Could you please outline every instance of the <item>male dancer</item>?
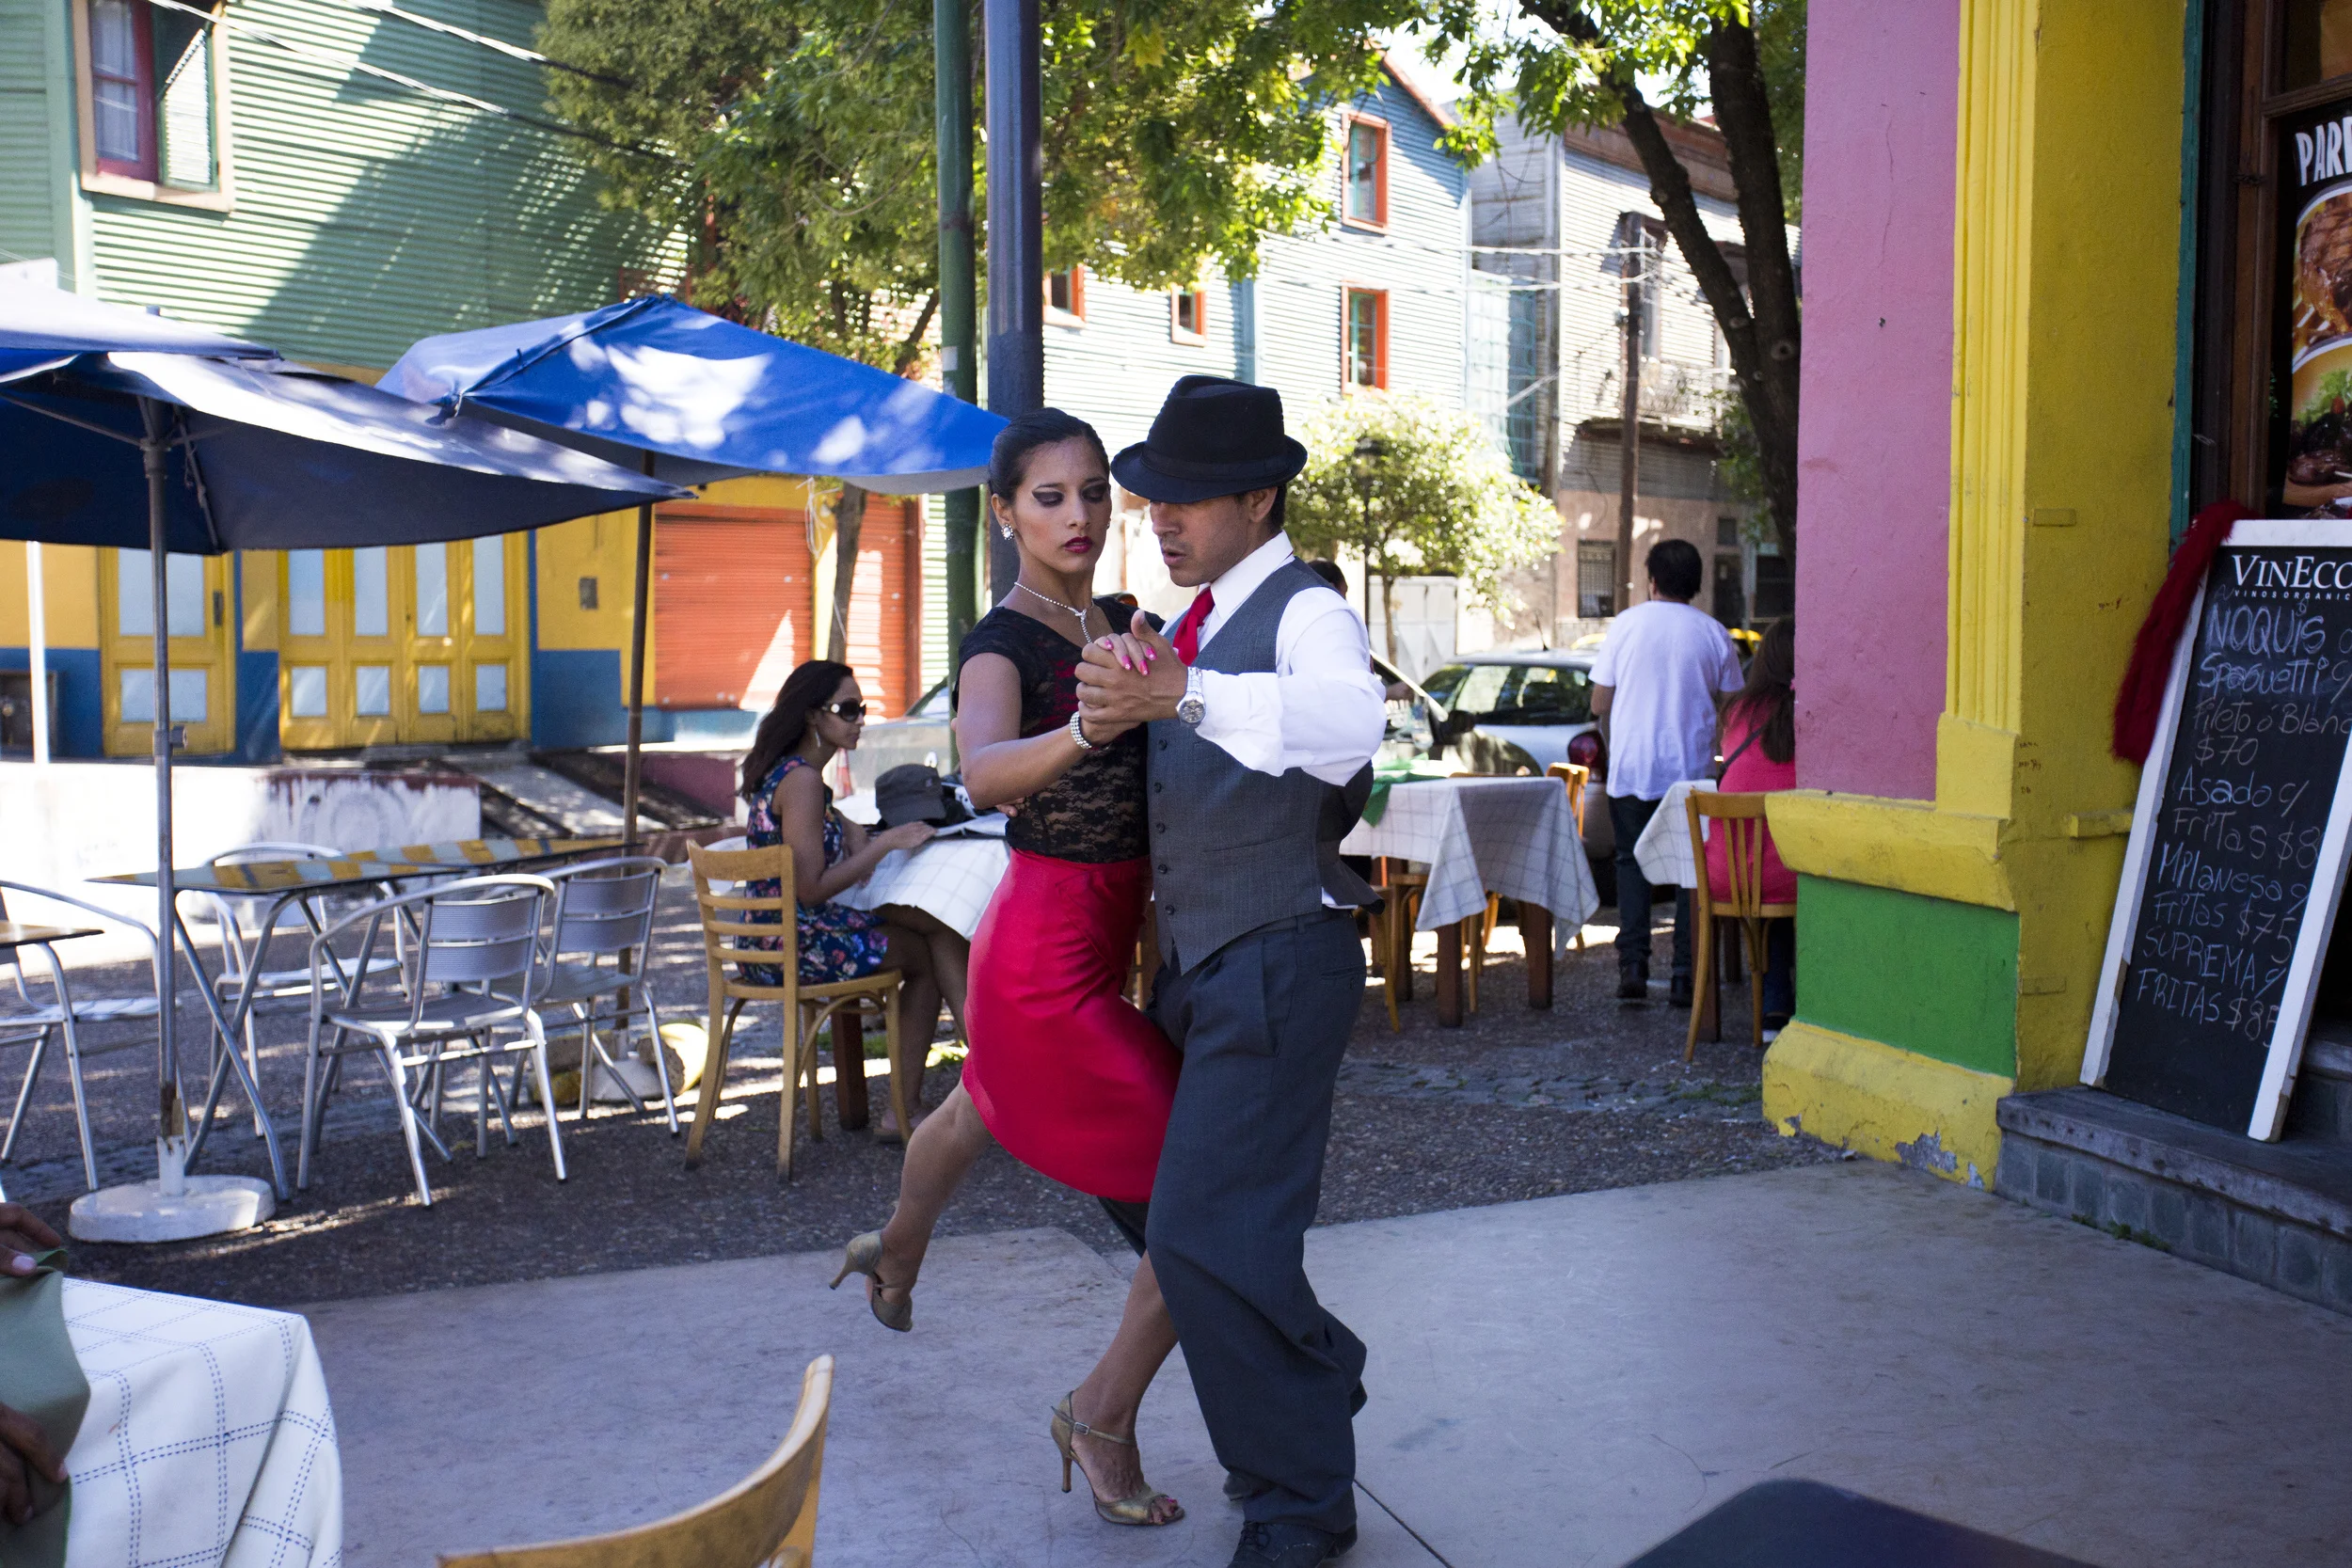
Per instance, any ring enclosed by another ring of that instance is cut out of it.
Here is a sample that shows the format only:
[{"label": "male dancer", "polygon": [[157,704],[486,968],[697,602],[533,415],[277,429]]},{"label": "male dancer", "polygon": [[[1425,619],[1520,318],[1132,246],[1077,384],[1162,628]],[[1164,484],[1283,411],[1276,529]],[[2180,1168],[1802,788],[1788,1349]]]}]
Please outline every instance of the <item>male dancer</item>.
[{"label": "male dancer", "polygon": [[1355,1542],[1353,1414],[1362,1402],[1363,1343],[1319,1304],[1303,1270],[1303,1238],[1317,1207],[1337,1070],[1361,1000],[1365,964],[1350,911],[1375,895],[1340,862],[1336,847],[1360,810],[1385,725],[1384,689],[1370,670],[1366,628],[1345,600],[1297,562],[1282,531],[1284,487],[1305,464],[1305,449],[1284,435],[1279,392],[1220,378],[1189,374],[1176,383],[1145,441],[1121,451],[1110,466],[1119,483],[1150,500],[1152,527],[1174,582],[1201,591],[1165,640],[1139,615],[1115,646],[1089,645],[1078,669],[1082,712],[1102,723],[1150,723],[1150,816],[1161,967],[1151,1011],[1184,1058],[1145,1230],[1151,1257],[1182,1343],[1207,1426],[1247,1520],[1232,1568],[1313,1568]]}]

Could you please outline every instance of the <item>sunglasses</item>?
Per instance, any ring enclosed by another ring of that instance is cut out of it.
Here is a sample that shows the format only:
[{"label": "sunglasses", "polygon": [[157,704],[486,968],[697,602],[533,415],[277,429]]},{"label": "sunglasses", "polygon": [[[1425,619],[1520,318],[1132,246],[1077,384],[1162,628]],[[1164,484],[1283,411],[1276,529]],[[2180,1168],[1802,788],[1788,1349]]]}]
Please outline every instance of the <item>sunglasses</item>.
[{"label": "sunglasses", "polygon": [[849,701],[831,705],[825,709],[847,722],[861,722],[866,717],[867,705],[861,701]]}]

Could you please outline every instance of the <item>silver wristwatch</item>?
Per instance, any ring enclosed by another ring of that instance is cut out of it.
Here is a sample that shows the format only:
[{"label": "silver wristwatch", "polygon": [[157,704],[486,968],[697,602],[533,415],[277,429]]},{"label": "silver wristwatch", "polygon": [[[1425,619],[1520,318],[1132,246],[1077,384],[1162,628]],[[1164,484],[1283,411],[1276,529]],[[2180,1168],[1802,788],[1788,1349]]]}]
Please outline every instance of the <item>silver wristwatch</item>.
[{"label": "silver wristwatch", "polygon": [[1202,689],[1202,672],[1196,667],[1187,670],[1185,693],[1177,705],[1176,716],[1186,724],[1198,727],[1206,713]]},{"label": "silver wristwatch", "polygon": [[1097,748],[1085,736],[1082,726],[1083,722],[1082,713],[1073,710],[1068,727],[1069,735],[1081,751],[1090,751]]}]

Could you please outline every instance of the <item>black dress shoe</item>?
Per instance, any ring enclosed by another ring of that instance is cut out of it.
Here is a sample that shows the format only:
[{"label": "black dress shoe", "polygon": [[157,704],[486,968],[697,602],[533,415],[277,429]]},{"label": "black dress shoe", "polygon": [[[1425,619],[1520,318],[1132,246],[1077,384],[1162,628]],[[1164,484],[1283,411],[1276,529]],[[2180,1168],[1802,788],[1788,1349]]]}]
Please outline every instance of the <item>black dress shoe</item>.
[{"label": "black dress shoe", "polygon": [[1358,1530],[1352,1526],[1337,1535],[1302,1524],[1253,1522],[1244,1525],[1240,1541],[1228,1568],[1311,1568],[1339,1557],[1356,1544]]},{"label": "black dress shoe", "polygon": [[1636,964],[1620,966],[1620,974],[1615,996],[1619,1001],[1634,1001],[1646,1000],[1648,984],[1646,968]]},{"label": "black dress shoe", "polygon": [[1674,976],[1669,979],[1668,999],[1670,1006],[1677,1008],[1690,1008],[1693,1004],[1693,982],[1689,976]]}]

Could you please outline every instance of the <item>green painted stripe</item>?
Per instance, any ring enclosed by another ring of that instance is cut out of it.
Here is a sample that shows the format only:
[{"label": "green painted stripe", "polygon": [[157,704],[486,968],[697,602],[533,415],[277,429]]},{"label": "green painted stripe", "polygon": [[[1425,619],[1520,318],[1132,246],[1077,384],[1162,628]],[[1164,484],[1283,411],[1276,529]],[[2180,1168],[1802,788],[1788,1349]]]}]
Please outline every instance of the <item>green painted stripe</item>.
[{"label": "green painted stripe", "polygon": [[1798,929],[1798,1015],[1811,1023],[1983,1072],[2014,1077],[2018,925],[2013,912],[1801,875]]}]

